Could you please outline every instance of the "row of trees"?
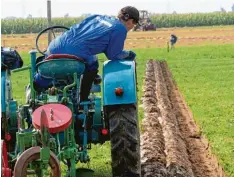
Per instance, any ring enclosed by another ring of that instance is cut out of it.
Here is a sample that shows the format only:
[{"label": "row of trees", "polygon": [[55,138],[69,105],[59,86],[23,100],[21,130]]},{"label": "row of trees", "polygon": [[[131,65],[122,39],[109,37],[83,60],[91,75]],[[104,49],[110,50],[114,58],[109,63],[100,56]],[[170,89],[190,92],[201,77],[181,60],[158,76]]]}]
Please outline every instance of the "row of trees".
[{"label": "row of trees", "polygon": [[[221,12],[214,13],[207,13],[185,14],[152,14],[150,18],[155,25],[159,28],[166,27],[183,27],[190,26],[188,27],[199,26],[204,26],[227,25],[234,25],[234,12],[223,13]],[[2,19],[1,24],[1,28],[2,34],[18,34],[33,33],[37,33],[43,29],[47,27],[48,23],[46,18],[30,18],[26,19],[12,19],[10,20]],[[65,17],[67,18],[52,18],[52,25],[61,25],[69,27],[76,23],[78,23],[86,17],[81,15],[81,17],[75,18]]]},{"label": "row of trees", "polygon": [[156,25],[158,27],[156,28],[169,27],[184,27],[189,26],[187,27],[204,26],[208,26],[227,25],[234,25],[234,12],[223,13],[221,12],[215,12],[213,13],[206,13],[186,14],[169,14],[171,15],[165,14],[152,14],[151,17],[152,23]]}]

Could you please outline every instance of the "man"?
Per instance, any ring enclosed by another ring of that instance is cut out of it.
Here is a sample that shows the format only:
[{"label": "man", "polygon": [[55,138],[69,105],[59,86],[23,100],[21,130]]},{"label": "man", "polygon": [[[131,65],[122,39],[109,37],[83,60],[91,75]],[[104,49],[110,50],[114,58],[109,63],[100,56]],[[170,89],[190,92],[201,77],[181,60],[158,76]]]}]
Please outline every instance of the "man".
[{"label": "man", "polygon": [[[93,15],[83,20],[81,23],[73,25],[70,29],[60,36],[51,42],[48,48],[48,54],[67,54],[74,55],[83,59],[87,63],[87,67],[83,77],[83,80],[81,84],[81,101],[87,100],[93,82],[97,74],[98,70],[98,59],[96,54],[104,53],[109,60],[135,59],[136,54],[131,51],[127,51],[123,50],[125,40],[128,32],[138,23],[139,19],[139,11],[134,7],[130,6],[126,6],[119,11],[118,18],[100,15]],[[42,80],[38,74],[35,78],[35,86],[44,86],[48,84],[43,85]]]},{"label": "man", "polygon": [[178,37],[173,34],[171,34],[170,42],[171,44],[171,49],[173,49],[175,44],[176,43],[178,38],[176,38]]}]

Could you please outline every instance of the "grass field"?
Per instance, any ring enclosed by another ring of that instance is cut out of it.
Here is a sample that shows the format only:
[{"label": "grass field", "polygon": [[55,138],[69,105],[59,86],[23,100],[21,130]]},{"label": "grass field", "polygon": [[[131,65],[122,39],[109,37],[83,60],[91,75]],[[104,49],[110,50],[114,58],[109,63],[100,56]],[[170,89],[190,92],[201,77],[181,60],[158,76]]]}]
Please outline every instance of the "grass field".
[{"label": "grass field", "polygon": [[[141,103],[142,89],[145,71],[145,65],[148,59],[153,59],[166,60],[178,85],[194,116],[195,121],[200,127],[203,133],[209,140],[212,150],[225,170],[228,176],[234,177],[234,111],[233,107],[234,93],[234,48],[233,44],[224,44],[222,45],[216,45],[189,47],[178,47],[174,50],[168,53],[165,48],[135,49],[137,56],[137,68],[139,106]],[[106,143],[105,145],[99,145],[93,146],[93,150],[91,150],[91,160],[90,167],[96,171],[94,176],[111,177],[111,169],[110,144]],[[14,73],[12,76],[13,79],[14,97],[18,102],[23,103],[25,99],[24,92],[24,87],[28,82],[28,72],[25,71],[20,73]],[[26,65],[29,63],[29,56],[26,51],[21,53]],[[143,112],[141,108],[139,110],[139,117],[141,121],[143,118]],[[101,64],[105,59],[105,55],[100,55],[99,58]]]}]

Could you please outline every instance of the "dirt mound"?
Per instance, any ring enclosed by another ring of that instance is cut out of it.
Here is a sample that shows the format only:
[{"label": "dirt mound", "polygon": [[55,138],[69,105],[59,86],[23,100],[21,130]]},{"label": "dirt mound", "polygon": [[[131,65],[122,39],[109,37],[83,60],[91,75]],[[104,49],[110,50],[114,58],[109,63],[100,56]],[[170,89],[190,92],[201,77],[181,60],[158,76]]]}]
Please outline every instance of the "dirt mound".
[{"label": "dirt mound", "polygon": [[151,60],[147,64],[146,69],[143,104],[145,117],[142,123],[143,132],[141,136],[141,151],[142,177],[159,177],[157,176],[173,177],[225,177],[224,171],[219,165],[215,157],[211,153],[208,142],[201,134],[193,119],[192,115],[187,106],[174,81],[166,63],[167,62]]}]

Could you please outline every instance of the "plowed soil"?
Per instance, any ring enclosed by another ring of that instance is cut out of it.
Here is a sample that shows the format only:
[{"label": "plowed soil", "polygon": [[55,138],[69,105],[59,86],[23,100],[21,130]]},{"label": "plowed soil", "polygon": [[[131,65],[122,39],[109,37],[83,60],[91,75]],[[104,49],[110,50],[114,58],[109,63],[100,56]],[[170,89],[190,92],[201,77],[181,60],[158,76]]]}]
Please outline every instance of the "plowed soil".
[{"label": "plowed soil", "polygon": [[141,148],[142,170],[142,176],[145,177],[211,177],[225,177],[224,171],[219,165],[216,158],[212,154],[210,150],[208,141],[202,135],[199,129],[195,123],[191,112],[187,106],[175,83],[172,79],[172,75],[168,67],[166,62],[162,61],[150,60],[147,64],[146,69],[144,91],[143,105],[145,116],[142,122],[143,132],[141,136]]}]

